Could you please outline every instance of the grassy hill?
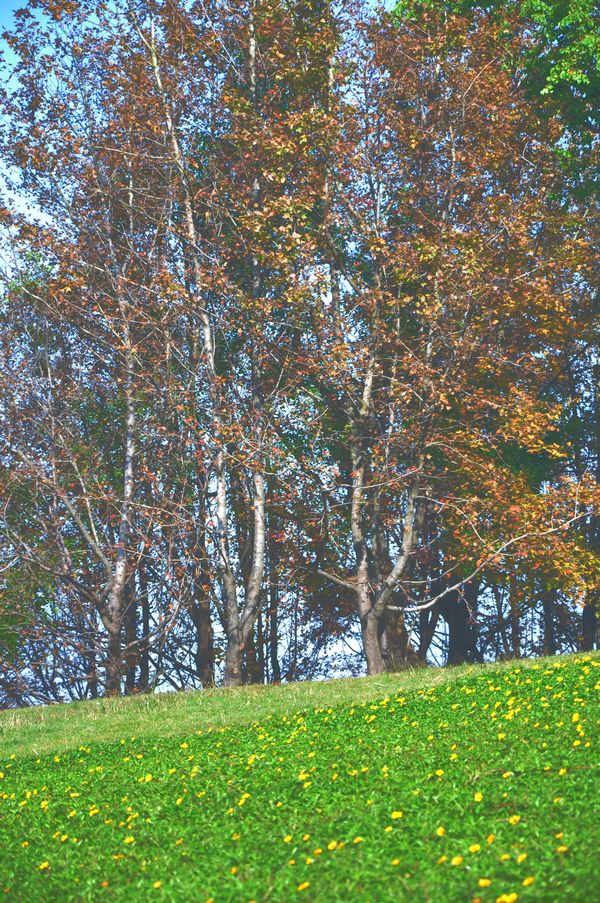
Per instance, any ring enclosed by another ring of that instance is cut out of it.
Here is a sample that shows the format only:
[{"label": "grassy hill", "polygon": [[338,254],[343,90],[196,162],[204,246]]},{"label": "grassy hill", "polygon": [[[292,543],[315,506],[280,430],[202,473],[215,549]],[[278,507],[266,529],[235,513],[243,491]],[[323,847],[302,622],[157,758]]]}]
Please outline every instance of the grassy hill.
[{"label": "grassy hill", "polygon": [[96,900],[223,901],[441,901],[592,900],[597,891],[598,822],[594,804],[598,782],[598,698],[600,657],[585,654],[574,658],[540,660],[511,666],[429,670],[380,678],[130,699],[4,713],[0,714],[0,899],[36,901]]}]

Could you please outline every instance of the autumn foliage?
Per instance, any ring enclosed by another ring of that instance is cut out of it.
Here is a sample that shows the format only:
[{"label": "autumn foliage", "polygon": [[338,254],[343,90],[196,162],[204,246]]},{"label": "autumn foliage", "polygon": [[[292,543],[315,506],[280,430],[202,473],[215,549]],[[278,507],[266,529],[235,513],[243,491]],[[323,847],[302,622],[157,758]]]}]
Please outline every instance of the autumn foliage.
[{"label": "autumn foliage", "polygon": [[429,661],[441,663],[559,651],[594,645],[600,532],[597,293],[595,198],[579,189],[596,151],[589,141],[574,167],[575,128],[560,103],[533,99],[529,74],[537,27],[515,3],[503,13],[434,3],[390,13],[353,2],[119,0],[114,3],[32,1],[18,13],[7,41],[2,121],[4,270],[0,359],[0,563],[0,698],[6,705],[152,689],[288,679],[345,670],[378,673]]}]

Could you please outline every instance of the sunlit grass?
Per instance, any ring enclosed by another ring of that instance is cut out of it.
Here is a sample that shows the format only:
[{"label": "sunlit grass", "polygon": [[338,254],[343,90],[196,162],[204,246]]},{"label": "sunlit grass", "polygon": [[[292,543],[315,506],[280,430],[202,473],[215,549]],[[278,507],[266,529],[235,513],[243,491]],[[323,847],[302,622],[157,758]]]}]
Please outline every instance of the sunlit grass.
[{"label": "sunlit grass", "polygon": [[[0,762],[0,888],[14,900],[272,900],[365,901],[420,900],[442,901],[591,900],[595,894],[598,833],[594,804],[598,775],[598,697],[600,658],[584,655],[497,668],[465,668],[370,679],[139,699],[3,714],[1,722],[12,752],[3,747]],[[20,736],[27,754],[38,745],[45,727],[44,755],[34,758],[16,752]],[[107,731],[114,742],[91,742]]]}]

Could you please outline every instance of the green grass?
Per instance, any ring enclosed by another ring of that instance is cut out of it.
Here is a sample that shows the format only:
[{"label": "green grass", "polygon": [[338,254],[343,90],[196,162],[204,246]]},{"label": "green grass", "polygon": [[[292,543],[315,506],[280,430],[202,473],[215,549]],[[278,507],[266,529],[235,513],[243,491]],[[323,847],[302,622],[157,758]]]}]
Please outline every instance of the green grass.
[{"label": "green grass", "polygon": [[360,680],[125,700],[4,714],[0,719],[0,889],[9,900],[248,901],[455,901],[588,901],[595,898],[597,883],[598,698],[600,657],[584,655],[497,668],[466,668]]},{"label": "green grass", "polygon": [[468,665],[446,669],[418,669],[400,674],[388,674],[377,677],[345,679],[315,682],[297,682],[276,686],[250,686],[232,690],[196,691],[135,696],[66,705],[40,706],[23,709],[0,711],[0,748],[4,755],[35,756],[50,752],[55,753],[84,744],[115,741],[133,735],[139,738],[177,736],[194,732],[200,727],[206,729],[232,726],[313,707],[355,703],[376,699],[401,688],[407,691],[454,679],[470,671]]}]

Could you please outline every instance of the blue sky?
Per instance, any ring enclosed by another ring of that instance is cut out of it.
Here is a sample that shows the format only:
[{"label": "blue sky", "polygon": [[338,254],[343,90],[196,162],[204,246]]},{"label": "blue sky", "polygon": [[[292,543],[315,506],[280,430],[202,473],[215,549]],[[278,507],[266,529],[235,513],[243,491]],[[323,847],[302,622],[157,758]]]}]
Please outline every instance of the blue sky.
[{"label": "blue sky", "polygon": [[[0,36],[3,31],[12,27],[13,23],[13,18],[12,13],[21,7],[25,4],[25,0],[0,0]],[[6,46],[0,37],[0,51],[6,51]]]},{"label": "blue sky", "polygon": [[0,0],[0,30],[4,29],[12,24],[12,11],[18,9],[20,5],[25,5],[19,0]]}]

